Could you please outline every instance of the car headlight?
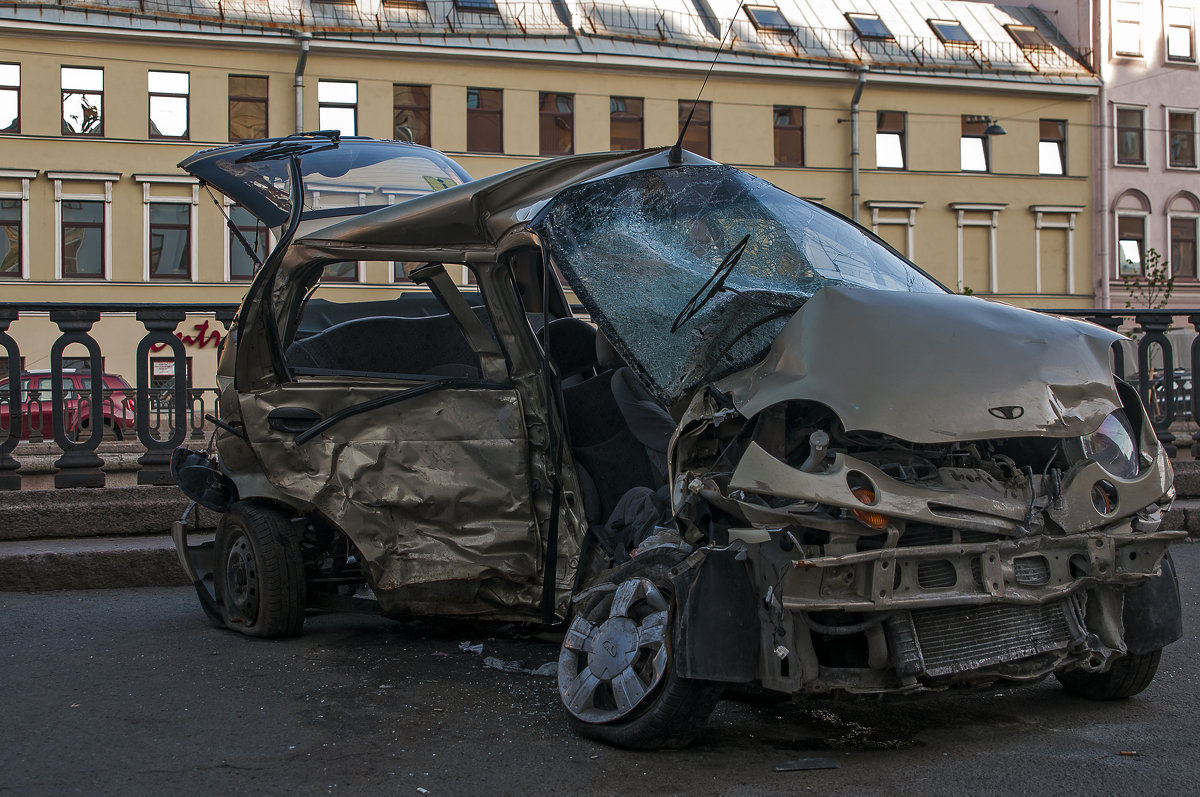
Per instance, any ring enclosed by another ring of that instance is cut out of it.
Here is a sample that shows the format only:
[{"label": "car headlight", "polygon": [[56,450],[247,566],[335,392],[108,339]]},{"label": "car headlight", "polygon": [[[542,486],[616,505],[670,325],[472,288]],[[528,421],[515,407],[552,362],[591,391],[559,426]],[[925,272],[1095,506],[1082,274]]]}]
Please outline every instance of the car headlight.
[{"label": "car headlight", "polygon": [[1115,477],[1126,479],[1134,478],[1138,473],[1137,444],[1132,427],[1123,410],[1117,410],[1108,416],[1096,431],[1081,438],[1082,446],[1085,457],[1095,460],[1106,472]]}]

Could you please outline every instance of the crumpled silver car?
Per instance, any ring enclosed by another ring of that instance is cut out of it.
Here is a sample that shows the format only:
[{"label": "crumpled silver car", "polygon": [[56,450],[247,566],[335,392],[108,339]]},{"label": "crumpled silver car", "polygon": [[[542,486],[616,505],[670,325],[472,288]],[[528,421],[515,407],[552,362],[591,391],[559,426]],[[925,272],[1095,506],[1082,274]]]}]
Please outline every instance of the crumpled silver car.
[{"label": "crumpled silver car", "polygon": [[[1135,391],[1112,376],[1109,353],[1118,336],[1095,326],[949,293],[870,232],[748,174],[674,148],[556,158],[476,182],[441,154],[415,145],[307,134],[200,152],[180,165],[257,215],[278,239],[246,295],[219,360],[219,423],[214,450],[176,452],[179,483],[196,502],[223,513],[214,544],[192,544],[185,524],[175,526],[175,545],[211,618],[244,634],[267,637],[300,634],[306,609],[376,608],[391,617],[454,616],[562,625],[558,686],[571,725],[586,736],[637,749],[687,744],[730,683],[793,696],[835,692],[889,696],[1058,678],[1069,691],[1098,700],[1133,696],[1152,680],[1163,648],[1181,635],[1178,587],[1167,548],[1185,534],[1159,528],[1173,496],[1171,469]],[[388,297],[356,302],[344,279],[357,261],[392,261],[401,284]]]}]

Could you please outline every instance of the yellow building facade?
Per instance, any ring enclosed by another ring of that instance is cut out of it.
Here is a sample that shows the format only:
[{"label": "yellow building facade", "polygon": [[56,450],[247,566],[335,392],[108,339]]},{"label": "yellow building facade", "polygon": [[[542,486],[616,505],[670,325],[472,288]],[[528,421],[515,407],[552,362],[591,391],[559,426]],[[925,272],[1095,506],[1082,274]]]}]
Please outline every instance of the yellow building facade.
[{"label": "yellow building facade", "polygon": [[[861,221],[948,287],[1040,307],[1093,307],[1090,122],[1097,83],[1042,21],[981,3],[857,3],[857,16],[829,2],[757,5],[687,2],[644,7],[660,17],[644,23],[627,3],[624,29],[592,4],[420,3],[267,3],[237,19],[210,6],[166,1],[84,14],[84,4],[47,11],[30,3],[0,4],[0,199],[8,242],[0,275],[0,303],[226,304],[239,301],[248,283],[237,274],[244,260],[210,194],[175,166],[196,150],[230,143],[232,128],[261,113],[268,137],[319,128],[332,120],[347,133],[391,139],[427,122],[429,141],[478,178],[533,162],[557,147],[579,153],[608,150],[640,130],[642,147],[671,145],[698,94],[702,100],[688,133],[688,146]],[[130,312],[106,315],[92,332],[102,345],[106,370],[134,379],[136,343],[146,331]],[[211,386],[221,326],[210,313],[193,313],[179,328],[190,359],[192,385]],[[58,327],[40,310],[23,310],[10,327],[27,369],[45,368]],[[391,263],[368,262],[335,286],[337,292],[386,296],[401,290]],[[429,28],[371,29],[371,8],[377,22],[390,14],[426,12]],[[972,43],[946,41],[936,23],[956,22]],[[266,86],[247,111],[241,91]],[[516,6],[542,8],[542,17],[521,19]],[[1024,47],[1018,34],[1032,29],[1042,43]],[[15,96],[16,125],[5,123]],[[880,37],[871,16],[892,36]]]}]

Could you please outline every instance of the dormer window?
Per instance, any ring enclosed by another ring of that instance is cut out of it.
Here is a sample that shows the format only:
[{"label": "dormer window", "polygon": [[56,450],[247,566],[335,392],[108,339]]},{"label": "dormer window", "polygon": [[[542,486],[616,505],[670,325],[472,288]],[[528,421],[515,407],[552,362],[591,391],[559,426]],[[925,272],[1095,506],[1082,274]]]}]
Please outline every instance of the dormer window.
[{"label": "dormer window", "polygon": [[929,19],[928,23],[941,41],[946,44],[969,45],[976,43],[960,22],[956,21]]},{"label": "dormer window", "polygon": [[500,14],[495,0],[452,0],[456,10],[477,13]]},{"label": "dormer window", "polygon": [[790,33],[793,29],[776,6],[754,5],[745,5],[744,9],[756,29],[760,31],[770,31]]},{"label": "dormer window", "polygon": [[1041,49],[1046,50],[1050,49],[1050,44],[1036,27],[1025,25],[1006,25],[1005,27],[1011,36],[1022,49]]},{"label": "dormer window", "polygon": [[846,13],[846,17],[860,37],[865,39],[892,40],[894,36],[877,14]]}]

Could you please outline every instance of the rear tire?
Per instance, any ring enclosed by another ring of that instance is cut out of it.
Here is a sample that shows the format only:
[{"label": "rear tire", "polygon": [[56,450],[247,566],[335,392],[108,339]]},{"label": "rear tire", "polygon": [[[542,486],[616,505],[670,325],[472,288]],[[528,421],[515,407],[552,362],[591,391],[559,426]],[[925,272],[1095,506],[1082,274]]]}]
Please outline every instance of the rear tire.
[{"label": "rear tire", "polygon": [[1155,676],[1160,660],[1162,650],[1144,654],[1123,656],[1117,659],[1107,671],[1101,673],[1074,671],[1056,673],[1057,679],[1068,692],[1091,700],[1116,700],[1132,697],[1147,688]]},{"label": "rear tire", "polygon": [[271,505],[259,502],[236,502],[220,520],[215,540],[214,583],[217,601],[226,627],[249,636],[274,638],[300,635],[303,628],[306,586],[299,541],[287,517]]}]

